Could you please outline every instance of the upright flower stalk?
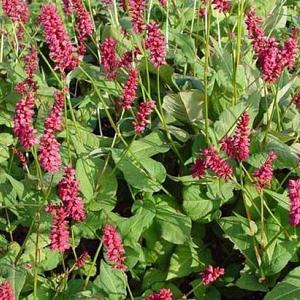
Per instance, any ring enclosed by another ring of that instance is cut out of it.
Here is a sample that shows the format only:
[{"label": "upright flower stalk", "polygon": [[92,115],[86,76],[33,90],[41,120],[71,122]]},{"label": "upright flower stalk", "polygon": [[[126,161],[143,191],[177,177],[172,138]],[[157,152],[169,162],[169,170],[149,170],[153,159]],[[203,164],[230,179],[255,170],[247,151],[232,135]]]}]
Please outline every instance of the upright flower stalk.
[{"label": "upright flower stalk", "polygon": [[78,66],[79,60],[79,56],[75,52],[75,50],[63,24],[61,17],[60,17],[56,8],[53,4],[44,4],[41,9],[41,11],[39,19],[44,31],[45,39],[48,45],[50,53],[51,58],[55,64],[55,69],[57,69],[62,73],[69,71],[73,69]]},{"label": "upright flower stalk", "polygon": [[256,186],[259,191],[262,191],[262,189],[269,185],[272,179],[273,175],[273,170],[272,163],[277,157],[276,153],[273,151],[271,151],[268,155],[266,161],[264,162],[260,168],[256,169],[254,173],[253,174],[256,179]]},{"label": "upright flower stalk", "polygon": [[146,300],[173,300],[173,295],[170,289],[164,288],[159,291],[152,294],[147,297]]},{"label": "upright flower stalk", "polygon": [[243,161],[247,160],[249,156],[250,132],[249,126],[250,118],[249,114],[247,112],[243,113],[238,122],[236,130],[233,136],[231,137],[225,137],[221,142],[221,149],[226,152],[227,155],[232,158],[236,160]]},{"label": "upright flower stalk", "polygon": [[208,285],[212,283],[217,280],[220,276],[224,275],[225,271],[224,268],[218,267],[214,267],[210,265],[209,265],[201,275],[201,279],[203,284],[206,285]]},{"label": "upright flower stalk", "polygon": [[122,241],[121,236],[113,225],[106,225],[103,230],[103,239],[102,237],[103,244],[106,250],[106,254],[108,261],[112,263],[114,267],[114,268],[125,271],[128,269],[124,263],[125,261],[125,252]]},{"label": "upright flower stalk", "polygon": [[295,60],[298,49],[298,33],[296,29],[292,29],[290,36],[284,43],[283,47],[280,47],[279,42],[273,37],[267,37],[261,25],[262,21],[261,18],[257,17],[254,9],[250,9],[247,14],[246,24],[247,26],[249,37],[251,39],[254,50],[258,59],[258,65],[261,71],[263,80],[270,84],[275,83],[279,78],[281,74],[286,67],[292,68],[295,64]]},{"label": "upright flower stalk", "polygon": [[35,48],[31,48],[28,53],[24,58],[25,70],[27,76],[25,80],[18,84],[15,89],[18,93],[22,94],[22,98],[20,100],[17,104],[14,119],[14,125],[13,129],[14,133],[18,138],[21,145],[27,150],[37,143],[37,132],[33,125],[33,119],[34,113],[36,92],[37,88],[37,84],[34,79],[34,75],[38,68],[38,59],[37,52]]},{"label": "upright flower stalk", "polygon": [[0,284],[0,299],[3,300],[15,300],[15,297],[13,288],[12,288],[10,283],[7,279]]},{"label": "upright flower stalk", "polygon": [[294,180],[290,179],[292,180],[289,180],[288,189],[289,193],[290,205],[290,224],[297,227],[300,227],[300,179]]},{"label": "upright flower stalk", "polygon": [[54,173],[59,171],[62,164],[60,152],[60,144],[56,139],[55,134],[62,129],[62,119],[64,107],[64,103],[65,95],[66,91],[57,91],[54,96],[55,100],[54,104],[51,111],[49,115],[46,119],[44,123],[45,130],[43,135],[40,141],[39,156],[39,160],[42,167],[46,172]]}]

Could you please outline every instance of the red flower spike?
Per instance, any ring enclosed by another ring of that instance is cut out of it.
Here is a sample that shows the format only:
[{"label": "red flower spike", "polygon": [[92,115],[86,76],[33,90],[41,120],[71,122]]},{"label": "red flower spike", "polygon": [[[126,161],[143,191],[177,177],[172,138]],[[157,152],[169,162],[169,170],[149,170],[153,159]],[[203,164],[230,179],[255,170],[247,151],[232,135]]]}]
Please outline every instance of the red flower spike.
[{"label": "red flower spike", "polygon": [[41,9],[41,13],[39,19],[42,26],[44,30],[45,39],[49,47],[50,55],[51,59],[54,61],[56,69],[63,73],[70,70],[74,69],[78,65],[79,61],[78,55],[74,53],[74,48],[63,24],[61,17],[60,17],[56,8],[53,4],[44,4]]},{"label": "red flower spike", "polygon": [[14,290],[13,289],[9,281],[7,280],[6,280],[2,282],[0,286],[0,299],[3,300],[15,300]]},{"label": "red flower spike", "polygon": [[146,300],[171,300],[173,299],[173,295],[170,289],[164,288],[159,291],[152,294],[147,297]]},{"label": "red flower spike", "polygon": [[155,102],[152,100],[148,100],[150,101],[143,102],[140,104],[139,109],[136,115],[136,121],[133,122],[134,128],[136,133],[138,134],[143,133],[146,127],[150,122],[148,119],[155,107]]},{"label": "red flower spike", "polygon": [[107,259],[113,264],[114,268],[125,271],[127,268],[124,263],[125,261],[125,251],[122,242],[121,236],[113,225],[107,225],[104,227],[103,234],[103,245],[105,246],[106,250]]},{"label": "red flower spike", "polygon": [[298,180],[289,180],[288,189],[289,193],[290,205],[290,224],[297,227],[300,227],[300,179],[296,179]]},{"label": "red flower spike", "polygon": [[272,151],[268,154],[268,156],[266,160],[260,168],[255,170],[254,174],[253,174],[256,179],[256,185],[258,190],[260,191],[265,187],[269,185],[271,181],[273,176],[273,172],[272,163],[277,157],[276,153]]},{"label": "red flower spike", "polygon": [[166,64],[166,52],[165,39],[159,28],[158,24],[157,23],[153,21],[147,25],[147,37],[145,43],[145,48],[149,50],[150,52],[150,60],[154,66],[158,68],[162,65]]},{"label": "red flower spike", "polygon": [[220,276],[224,275],[225,270],[223,269],[225,268],[218,267],[214,267],[210,265],[209,265],[201,275],[201,278],[202,282],[204,285],[208,285],[212,283],[217,280]]},{"label": "red flower spike", "polygon": [[58,185],[58,194],[64,205],[69,217],[74,220],[80,222],[84,221],[86,217],[83,200],[79,195],[79,183],[76,178],[75,174],[75,170],[71,167],[66,167],[64,176]]},{"label": "red flower spike", "polygon": [[50,232],[50,249],[54,251],[56,250],[62,253],[66,250],[70,248],[69,237],[70,233],[69,232],[69,225],[67,220],[68,216],[68,214],[65,210],[63,206],[53,206],[49,205],[51,206],[46,207],[46,212],[50,213],[53,217],[53,219]]}]

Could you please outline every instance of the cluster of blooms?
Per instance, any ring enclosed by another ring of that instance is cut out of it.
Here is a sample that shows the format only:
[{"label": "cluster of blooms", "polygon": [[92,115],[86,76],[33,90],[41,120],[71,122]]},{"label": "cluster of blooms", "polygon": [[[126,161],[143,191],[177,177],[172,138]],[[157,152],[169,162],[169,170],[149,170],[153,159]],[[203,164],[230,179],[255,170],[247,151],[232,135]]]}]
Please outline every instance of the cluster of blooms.
[{"label": "cluster of blooms", "polygon": [[85,265],[87,260],[88,260],[89,256],[88,252],[86,251],[84,251],[76,261],[75,264],[76,268],[78,268],[78,269],[83,267]]},{"label": "cluster of blooms", "polygon": [[79,56],[73,51],[75,50],[67,33],[64,27],[62,20],[57,11],[56,7],[52,4],[44,4],[41,9],[41,12],[39,20],[44,29],[45,39],[48,44],[51,58],[55,64],[55,68],[60,70],[63,74],[65,70],[71,70],[78,66],[79,60]]},{"label": "cluster of blooms", "polygon": [[235,133],[232,137],[225,137],[221,142],[221,149],[230,157],[236,160],[243,161],[247,160],[249,157],[250,131],[249,127],[250,117],[248,113],[244,112],[240,118],[238,122],[237,127]]},{"label": "cluster of blooms", "polygon": [[145,0],[128,0],[129,13],[130,13],[133,30],[136,33],[141,33],[144,31],[145,27],[144,17],[146,2],[145,4]]},{"label": "cluster of blooms", "polygon": [[298,107],[300,107],[300,89],[294,96],[292,101],[293,101],[294,104]]},{"label": "cluster of blooms", "polygon": [[266,36],[263,29],[260,25],[262,21],[261,18],[257,17],[254,9],[250,9],[247,13],[246,23],[248,31],[249,37],[252,41],[253,47],[258,58],[258,64],[261,71],[263,80],[271,84],[277,81],[285,67],[293,67],[295,64],[295,60],[297,52],[298,47],[297,36],[297,30],[293,29],[289,38],[285,42],[283,47],[281,48],[275,38]]},{"label": "cluster of blooms", "polygon": [[201,279],[203,284],[206,285],[208,285],[213,282],[217,280],[220,276],[224,275],[224,271],[225,272],[224,268],[218,267],[214,267],[210,265],[209,265],[201,275]]},{"label": "cluster of blooms", "polygon": [[295,226],[300,227],[300,179],[296,179],[298,180],[289,180],[289,184],[288,186],[290,202],[291,202],[290,209],[290,224]]},{"label": "cluster of blooms", "polygon": [[119,63],[118,62],[116,51],[116,42],[113,38],[109,37],[102,42],[101,47],[101,63],[103,66],[106,77],[110,80],[114,79],[116,76],[116,71],[118,68]]},{"label": "cluster of blooms", "polygon": [[166,6],[168,2],[168,0],[159,0],[161,5],[164,6]]},{"label": "cluster of blooms", "polygon": [[62,253],[66,250],[70,248],[69,237],[69,229],[68,214],[63,206],[58,206],[50,205],[46,207],[46,212],[50,213],[53,217],[53,219],[50,232],[50,249],[53,250],[57,250]]},{"label": "cluster of blooms", "polygon": [[19,160],[22,166],[22,168],[26,168],[27,164],[27,160],[23,153],[16,148],[14,146],[13,150],[13,154],[16,155],[16,156]]},{"label": "cluster of blooms", "polygon": [[8,17],[14,22],[18,22],[27,23],[29,19],[29,9],[28,5],[27,0],[2,0],[2,7],[4,15]]},{"label": "cluster of blooms", "polygon": [[224,13],[229,11],[231,9],[231,5],[230,1],[226,0],[213,0],[212,3],[214,7],[214,9],[219,11],[220,13]]},{"label": "cluster of blooms", "polygon": [[153,21],[148,24],[147,25],[147,37],[145,41],[145,48],[149,50],[150,52],[150,60],[155,67],[159,67],[162,65],[166,64],[166,53],[165,40],[163,35],[160,30],[158,24]]},{"label": "cluster of blooms", "polygon": [[192,167],[191,170],[194,177],[198,177],[201,178],[204,174],[206,170],[206,169],[210,169],[212,171],[218,176],[223,178],[226,180],[231,177],[233,171],[232,170],[231,166],[223,159],[222,159],[213,147],[209,147],[209,148],[204,149],[202,153],[202,158],[197,159],[195,163]]},{"label": "cluster of blooms", "polygon": [[136,93],[138,84],[138,70],[134,68],[132,68],[129,72],[128,78],[123,88],[121,100],[120,98],[120,104],[123,109],[128,110],[131,108],[134,101],[136,97]]},{"label": "cluster of blooms", "polygon": [[22,98],[17,104],[14,119],[14,125],[13,129],[14,133],[18,138],[21,145],[26,149],[30,149],[33,145],[37,143],[37,133],[32,124],[34,112],[35,102],[34,96],[32,92],[30,92]]},{"label": "cluster of blooms", "polygon": [[[27,0],[2,0],[2,7],[4,15],[8,17],[14,22],[17,24],[17,35],[20,40],[23,36],[24,30],[23,25],[27,23],[29,20],[29,9],[28,5]],[[24,24],[22,25],[18,24],[20,23]]]},{"label": "cluster of blooms", "polygon": [[0,299],[3,300],[14,300],[15,298],[14,292],[11,286],[11,285],[8,280],[6,280],[2,282],[0,286]]},{"label": "cluster of blooms", "polygon": [[60,153],[60,146],[59,142],[55,139],[55,133],[61,129],[62,125],[62,118],[64,106],[65,91],[57,91],[54,96],[55,102],[49,115],[46,119],[44,124],[45,130],[40,142],[39,155],[39,160],[43,169],[48,172],[53,173],[58,172],[62,165]]},{"label": "cluster of blooms", "polygon": [[134,128],[136,133],[139,134],[139,133],[143,133],[146,127],[150,122],[149,119],[148,119],[151,114],[155,108],[155,102],[152,100],[148,100],[150,101],[142,102],[140,105],[136,114],[136,121],[133,121]]},{"label": "cluster of blooms", "polygon": [[261,191],[265,186],[269,185],[271,181],[273,176],[273,172],[272,163],[277,157],[276,153],[273,151],[271,151],[268,155],[267,159],[266,160],[262,165],[260,168],[256,169],[254,173],[253,174],[255,178],[256,176],[256,185],[258,190]]},{"label": "cluster of blooms", "polygon": [[125,251],[122,242],[121,236],[113,225],[106,225],[103,230],[103,245],[105,246],[107,259],[114,265],[114,268],[125,271],[127,268],[125,264],[124,263],[126,258],[125,255]]},{"label": "cluster of blooms", "polygon": [[79,184],[75,177],[75,170],[71,167],[66,167],[65,170],[64,176],[58,185],[58,195],[62,201],[62,205],[47,205],[46,212],[50,213],[53,217],[53,219],[50,234],[50,249],[55,250],[62,252],[70,248],[69,239],[69,221],[72,220],[79,222],[83,221],[85,218],[85,214],[83,200],[79,195]]},{"label": "cluster of blooms", "polygon": [[81,55],[85,55],[86,49],[85,43],[89,36],[91,36],[94,30],[94,27],[91,18],[82,1],[80,0],[71,0],[72,4],[71,8],[69,9],[70,5],[66,5],[65,11],[66,10],[74,10],[76,14],[76,29],[78,40],[79,45],[78,49],[78,53]]},{"label": "cluster of blooms", "polygon": [[63,0],[63,7],[65,14],[70,15],[73,11],[74,7],[73,6],[73,0]]},{"label": "cluster of blooms", "polygon": [[37,85],[33,77],[38,68],[38,60],[37,51],[32,47],[27,54],[24,59],[25,67],[25,71],[27,76],[25,80],[16,86],[16,91],[23,95],[19,102],[17,103],[16,108],[14,119],[14,125],[13,129],[14,133],[18,138],[21,145],[26,149],[28,149],[37,143],[37,131],[33,127],[33,120],[35,104],[35,94],[37,89]]},{"label": "cluster of blooms", "polygon": [[159,291],[150,295],[145,299],[147,300],[171,300],[173,299],[173,295],[170,289],[169,289],[164,288]]},{"label": "cluster of blooms", "polygon": [[79,183],[76,179],[75,174],[75,170],[71,167],[65,167],[65,171],[64,176],[58,185],[58,194],[64,205],[66,211],[69,217],[75,221],[81,222],[85,219],[86,215],[85,214],[83,200],[79,195]]}]

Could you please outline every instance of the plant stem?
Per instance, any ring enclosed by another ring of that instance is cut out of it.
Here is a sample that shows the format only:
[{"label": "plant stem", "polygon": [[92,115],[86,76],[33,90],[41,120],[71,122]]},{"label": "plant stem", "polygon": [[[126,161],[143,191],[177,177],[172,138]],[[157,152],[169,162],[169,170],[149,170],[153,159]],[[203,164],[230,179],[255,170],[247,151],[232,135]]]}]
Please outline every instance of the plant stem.
[{"label": "plant stem", "polygon": [[95,255],[91,266],[88,272],[88,275],[86,279],[84,284],[83,288],[85,291],[89,282],[90,276],[91,278],[92,271],[95,265],[101,250],[103,244],[102,240],[102,238],[98,247]]},{"label": "plant stem", "polygon": [[211,14],[211,3],[209,2],[207,9],[206,7],[205,20],[205,56],[204,77],[204,90],[205,88],[204,107],[205,127],[205,135],[206,141],[208,145],[210,144],[208,130],[209,126],[208,121],[209,123],[208,114],[208,81],[209,61],[210,50],[209,47],[210,32]]}]

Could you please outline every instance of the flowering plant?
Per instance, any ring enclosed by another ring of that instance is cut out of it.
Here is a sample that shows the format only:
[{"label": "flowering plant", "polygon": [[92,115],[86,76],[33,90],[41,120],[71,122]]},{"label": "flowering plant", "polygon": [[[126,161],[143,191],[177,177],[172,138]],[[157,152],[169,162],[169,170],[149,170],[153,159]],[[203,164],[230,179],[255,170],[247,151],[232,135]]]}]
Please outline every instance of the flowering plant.
[{"label": "flowering plant", "polygon": [[0,300],[21,299],[149,299],[266,299],[299,299],[300,272],[298,247],[300,238],[300,156],[299,3],[293,0],[278,3],[274,1],[218,0],[73,0],[53,1],[1,0],[0,63]]}]

